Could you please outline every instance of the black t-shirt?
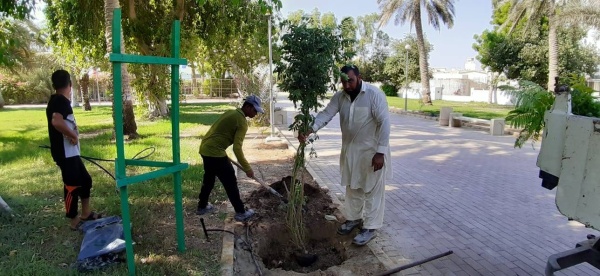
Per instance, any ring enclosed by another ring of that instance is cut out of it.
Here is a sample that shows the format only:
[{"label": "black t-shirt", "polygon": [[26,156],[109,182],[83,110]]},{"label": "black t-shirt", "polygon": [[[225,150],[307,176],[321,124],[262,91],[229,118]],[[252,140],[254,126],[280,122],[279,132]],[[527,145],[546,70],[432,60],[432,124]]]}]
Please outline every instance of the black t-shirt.
[{"label": "black t-shirt", "polygon": [[64,137],[62,133],[57,130],[52,124],[52,117],[53,113],[58,113],[62,115],[68,127],[78,133],[78,131],[72,108],[69,101],[65,96],[58,94],[53,94],[51,96],[46,109],[46,114],[48,126],[48,131],[52,156],[55,162],[58,162],[68,157],[79,156],[80,152],[79,143],[73,145]]}]

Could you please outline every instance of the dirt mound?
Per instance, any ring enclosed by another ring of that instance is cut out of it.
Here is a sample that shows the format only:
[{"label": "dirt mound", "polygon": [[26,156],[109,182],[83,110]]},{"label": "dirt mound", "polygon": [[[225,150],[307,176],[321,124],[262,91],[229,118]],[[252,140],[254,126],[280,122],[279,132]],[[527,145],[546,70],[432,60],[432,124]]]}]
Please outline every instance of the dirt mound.
[{"label": "dirt mound", "polygon": [[[336,209],[326,192],[319,187],[311,184],[303,184],[306,202],[303,220],[306,228],[306,249],[308,253],[316,255],[317,259],[312,265],[305,267],[300,265],[297,258],[298,252],[291,240],[289,231],[286,224],[286,207],[280,200],[265,189],[258,189],[252,192],[246,200],[248,206],[261,211],[251,224],[250,227],[255,244],[254,248],[266,267],[270,269],[279,268],[305,273],[317,270],[325,270],[330,267],[339,265],[347,259],[346,247],[352,236],[341,236],[336,233],[339,222],[325,220],[325,215],[332,215]],[[286,197],[292,177],[288,176],[270,186]]]},{"label": "dirt mound", "polygon": [[[309,267],[302,267],[297,263],[293,254],[295,249],[290,240],[290,236],[286,224],[286,209],[279,199],[259,184],[242,173],[238,174],[239,187],[247,208],[253,208],[258,215],[246,225],[235,222],[236,243],[234,249],[233,275],[296,276],[300,275],[313,276],[359,276],[372,275],[385,270],[382,264],[367,246],[359,247],[352,244],[352,240],[359,230],[343,237],[336,233],[339,222],[326,220],[324,216],[328,214],[335,215],[340,222],[344,219],[336,203],[332,205],[330,195],[322,189],[307,170],[303,169],[299,177],[304,184],[304,190],[307,201],[304,222],[306,226],[307,242],[309,253],[318,255],[318,260]],[[280,149],[263,145],[265,136],[259,136],[244,142],[244,151],[258,177],[265,183],[273,183],[271,186],[280,193],[287,197],[286,184],[289,185],[289,174],[293,171],[294,153],[288,149]]]}]

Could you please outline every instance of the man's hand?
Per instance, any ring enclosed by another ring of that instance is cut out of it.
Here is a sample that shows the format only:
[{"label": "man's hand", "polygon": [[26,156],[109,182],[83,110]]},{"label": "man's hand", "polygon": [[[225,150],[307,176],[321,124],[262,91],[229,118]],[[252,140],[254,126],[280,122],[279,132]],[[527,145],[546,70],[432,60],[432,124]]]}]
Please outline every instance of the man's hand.
[{"label": "man's hand", "polygon": [[246,172],[247,177],[252,178],[254,178],[254,174],[253,170],[248,170],[250,171]]},{"label": "man's hand", "polygon": [[304,144],[305,142],[306,144],[306,140],[309,135],[313,133],[313,130],[311,129],[309,129],[307,133],[300,133],[299,131],[298,137],[297,137],[300,143]]},{"label": "man's hand", "polygon": [[69,141],[72,145],[76,145],[78,142],[78,138],[76,136],[74,137],[69,136],[65,136]]},{"label": "man's hand", "polygon": [[374,169],[374,171],[377,171],[383,168],[384,162],[384,154],[380,153],[377,153],[373,156],[372,161],[372,165]]},{"label": "man's hand", "polygon": [[78,134],[69,128],[64,119],[63,117],[64,116],[59,113],[53,112],[52,117],[51,123],[54,128],[64,135],[65,139],[67,139],[71,144],[76,145],[78,142]]}]

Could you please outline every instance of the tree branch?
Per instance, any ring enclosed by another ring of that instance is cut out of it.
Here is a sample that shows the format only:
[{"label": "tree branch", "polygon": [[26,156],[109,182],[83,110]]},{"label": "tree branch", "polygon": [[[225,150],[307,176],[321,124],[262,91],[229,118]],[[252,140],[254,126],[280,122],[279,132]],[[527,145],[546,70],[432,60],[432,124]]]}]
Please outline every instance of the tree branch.
[{"label": "tree branch", "polygon": [[131,20],[135,20],[136,19],[135,4],[135,0],[129,0],[129,16]]},{"label": "tree branch", "polygon": [[177,16],[178,20],[181,21],[183,20],[183,17],[185,13],[184,0],[177,0],[177,8],[176,6]]}]

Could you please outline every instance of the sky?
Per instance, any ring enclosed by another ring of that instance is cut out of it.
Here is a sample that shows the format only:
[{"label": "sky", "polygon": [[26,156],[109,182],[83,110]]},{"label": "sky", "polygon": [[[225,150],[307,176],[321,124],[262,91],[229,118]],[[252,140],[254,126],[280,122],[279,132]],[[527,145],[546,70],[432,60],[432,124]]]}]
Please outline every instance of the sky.
[{"label": "sky", "polygon": [[[429,58],[430,68],[453,68],[462,69],[468,58],[475,58],[478,53],[471,47],[475,41],[473,35],[480,34],[486,29],[491,29],[492,4],[490,0],[456,0],[455,5],[455,16],[453,28],[449,29],[445,26],[441,27],[439,31],[435,30],[427,24],[426,17],[422,18],[425,37],[434,45]],[[285,18],[290,13],[301,9],[309,13],[316,8],[322,13],[333,12],[338,21],[347,16],[356,17],[372,13],[380,13],[377,0],[282,0],[282,14]],[[402,25],[395,25],[393,17],[388,24],[381,29],[392,38],[400,39],[406,36],[410,31],[410,24]],[[411,32],[414,36],[414,26]]]},{"label": "sky", "polygon": [[[440,31],[436,31],[424,22],[424,31],[427,38],[434,46],[429,58],[430,67],[463,68],[467,58],[474,58],[476,54],[472,47],[474,34],[480,34],[483,30],[492,28],[490,24],[492,12],[491,0],[455,0],[455,20],[453,29],[442,26]],[[379,7],[376,0],[282,0],[282,8],[281,13],[285,18],[290,13],[301,9],[310,13],[314,8],[318,8],[321,13],[333,12],[338,21],[347,16],[356,17],[372,13],[379,13]],[[401,39],[409,33],[409,25],[394,25],[393,18],[388,24],[382,28],[391,38]],[[39,5],[34,13],[35,21],[41,24],[44,17],[42,10],[44,5]]]},{"label": "sky", "polygon": [[[480,34],[486,29],[491,29],[492,0],[455,0],[455,16],[453,28],[449,29],[445,26],[441,27],[439,31],[435,30],[427,24],[426,17],[422,18],[425,36],[434,47],[429,56],[429,63],[431,68],[449,68],[462,69],[467,59],[476,57],[477,53],[472,47],[474,41],[473,35]],[[343,18],[349,16],[355,17],[380,12],[377,0],[282,0],[282,16],[286,17],[290,13],[301,9],[309,13],[317,7],[322,14],[332,11],[339,22]],[[388,24],[381,28],[392,38],[401,39],[411,32],[414,36],[414,28],[410,29],[410,25],[394,25],[393,17]],[[34,15],[38,23],[42,23],[44,17],[42,10],[44,5],[38,5]],[[597,36],[588,36],[587,42],[595,43],[600,51],[600,41]]]}]

